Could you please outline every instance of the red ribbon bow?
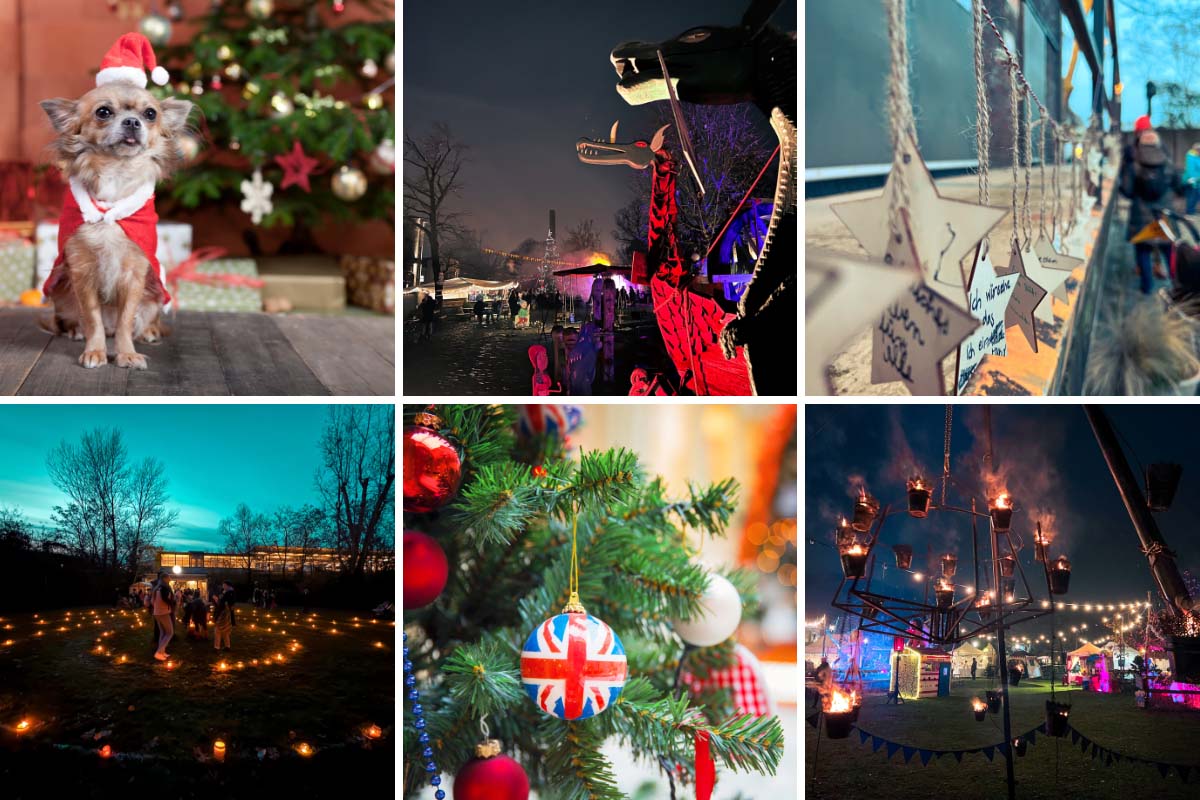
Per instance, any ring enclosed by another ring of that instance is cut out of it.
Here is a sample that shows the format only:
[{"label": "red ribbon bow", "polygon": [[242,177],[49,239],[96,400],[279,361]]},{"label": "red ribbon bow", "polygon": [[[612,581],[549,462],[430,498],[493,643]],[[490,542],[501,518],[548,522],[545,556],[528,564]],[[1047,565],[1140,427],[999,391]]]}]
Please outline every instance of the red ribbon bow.
[{"label": "red ribbon bow", "polygon": [[265,284],[262,279],[232,273],[200,273],[197,269],[200,264],[222,258],[227,254],[227,249],[220,247],[204,247],[193,251],[189,257],[167,272],[167,282],[176,293],[179,281],[190,281],[198,284],[214,286],[234,286],[256,288],[262,288]]}]

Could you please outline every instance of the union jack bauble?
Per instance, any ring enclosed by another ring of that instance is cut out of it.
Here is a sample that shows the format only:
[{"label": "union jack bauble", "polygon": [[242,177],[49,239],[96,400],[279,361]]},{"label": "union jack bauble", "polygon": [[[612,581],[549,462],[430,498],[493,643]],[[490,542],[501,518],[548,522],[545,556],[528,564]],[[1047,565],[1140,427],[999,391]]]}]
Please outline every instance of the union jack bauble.
[{"label": "union jack bauble", "polygon": [[527,404],[520,407],[517,428],[519,434],[524,438],[543,433],[564,437],[574,431],[582,421],[582,410],[579,406],[548,404]]},{"label": "union jack bauble", "polygon": [[528,637],[521,655],[522,684],[532,700],[543,712],[565,720],[587,719],[604,711],[619,697],[627,678],[627,663],[622,643],[609,626],[602,621],[586,613],[562,613],[543,622]]}]

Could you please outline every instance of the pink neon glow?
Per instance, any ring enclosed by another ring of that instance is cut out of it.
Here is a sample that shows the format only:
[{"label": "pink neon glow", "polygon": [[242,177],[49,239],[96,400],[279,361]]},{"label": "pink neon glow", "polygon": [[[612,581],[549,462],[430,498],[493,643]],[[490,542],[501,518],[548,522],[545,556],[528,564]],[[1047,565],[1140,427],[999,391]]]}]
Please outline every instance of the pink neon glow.
[{"label": "pink neon glow", "polygon": [[1098,660],[1100,668],[1099,674],[1096,679],[1095,684],[1095,689],[1100,692],[1109,693],[1112,691],[1110,675],[1107,666],[1107,658],[1101,656]]}]

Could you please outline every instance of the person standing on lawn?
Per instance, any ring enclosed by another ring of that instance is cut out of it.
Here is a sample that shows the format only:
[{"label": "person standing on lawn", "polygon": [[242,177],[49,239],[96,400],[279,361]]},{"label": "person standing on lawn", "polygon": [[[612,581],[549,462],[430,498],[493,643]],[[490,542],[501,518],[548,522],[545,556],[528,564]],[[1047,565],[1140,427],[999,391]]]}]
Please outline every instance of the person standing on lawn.
[{"label": "person standing on lawn", "polygon": [[970,668],[971,678],[973,682],[976,680],[977,666],[977,659],[973,658]]},{"label": "person standing on lawn", "polygon": [[151,611],[159,631],[158,645],[154,656],[155,660],[164,661],[170,657],[166,652],[166,647],[173,637],[175,601],[175,597],[167,580],[165,571],[159,571],[157,582],[151,597]]},{"label": "person standing on lawn", "polygon": [[214,650],[221,651],[223,642],[226,650],[231,650],[231,631],[235,623],[233,607],[235,603],[235,597],[233,587],[229,581],[225,581],[222,585],[222,592],[216,603],[213,615],[214,623]]}]

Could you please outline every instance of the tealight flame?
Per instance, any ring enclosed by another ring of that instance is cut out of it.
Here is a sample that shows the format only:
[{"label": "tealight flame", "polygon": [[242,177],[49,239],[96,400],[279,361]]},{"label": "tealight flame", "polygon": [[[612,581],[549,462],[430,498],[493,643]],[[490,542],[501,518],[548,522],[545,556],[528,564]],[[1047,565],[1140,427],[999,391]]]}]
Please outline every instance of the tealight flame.
[{"label": "tealight flame", "polygon": [[374,647],[379,648],[383,648],[385,647],[384,643],[380,641],[376,641],[374,644]]},{"label": "tealight flame", "polygon": [[101,758],[109,758],[112,754],[112,750],[110,745],[106,744],[99,749],[99,754]]},{"label": "tealight flame", "polygon": [[17,723],[16,727],[17,733],[22,733],[27,731],[31,728],[32,724],[28,719],[23,719]]},{"label": "tealight flame", "polygon": [[308,757],[312,755],[314,751],[310,745],[304,742],[302,742],[297,745],[295,749],[301,756]]},{"label": "tealight flame", "polygon": [[858,702],[856,690],[847,694],[834,687],[830,698],[827,713],[845,713],[850,711]]},{"label": "tealight flame", "polygon": [[165,665],[167,670],[173,670],[174,668],[174,663],[172,660],[168,660]]},{"label": "tealight flame", "polygon": [[372,739],[377,739],[381,737],[382,731],[379,726],[372,724],[367,726],[364,732],[367,738]]},{"label": "tealight flame", "polygon": [[229,666],[226,662],[223,661],[218,664],[218,671],[224,671],[228,670]]}]

